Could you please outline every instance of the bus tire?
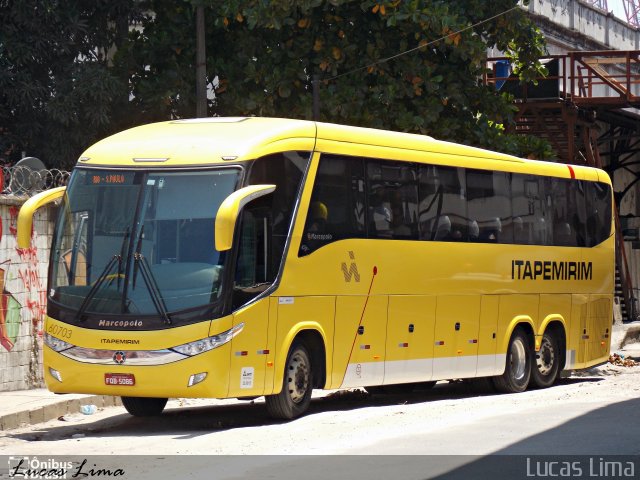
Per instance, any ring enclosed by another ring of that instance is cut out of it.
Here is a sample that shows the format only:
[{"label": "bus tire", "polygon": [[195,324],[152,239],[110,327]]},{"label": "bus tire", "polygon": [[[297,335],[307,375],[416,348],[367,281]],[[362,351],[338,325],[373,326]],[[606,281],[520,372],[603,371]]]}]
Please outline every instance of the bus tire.
[{"label": "bus tire", "polygon": [[529,383],[531,377],[532,367],[532,357],[530,343],[527,335],[522,328],[517,328],[513,333],[510,339],[507,353],[505,370],[503,374],[492,378],[495,387],[499,392],[510,393],[517,393],[525,391]]},{"label": "bus tire", "polygon": [[540,388],[547,388],[554,384],[558,376],[560,364],[560,350],[558,340],[554,332],[547,330],[544,334],[541,343],[539,352],[532,351],[532,372],[531,381],[534,386]]},{"label": "bus tire", "polygon": [[163,411],[168,400],[167,398],[156,398],[134,397],[127,397],[123,396],[121,399],[123,405],[128,412],[130,414],[137,417],[144,417],[159,416]]},{"label": "bus tire", "polygon": [[267,395],[265,398],[267,411],[272,418],[285,419],[290,419],[295,418],[303,414],[307,409],[310,403],[313,386],[313,375],[312,366],[309,353],[302,343],[294,343],[291,348],[287,357],[283,378],[283,385],[280,393],[273,395]]}]

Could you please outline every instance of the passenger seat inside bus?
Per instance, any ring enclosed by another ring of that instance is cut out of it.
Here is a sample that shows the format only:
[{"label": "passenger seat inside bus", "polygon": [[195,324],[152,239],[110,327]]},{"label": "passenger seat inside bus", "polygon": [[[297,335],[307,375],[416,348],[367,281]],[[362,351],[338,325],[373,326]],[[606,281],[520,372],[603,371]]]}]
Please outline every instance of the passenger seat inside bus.
[{"label": "passenger seat inside bus", "polygon": [[496,217],[488,222],[488,224],[482,229],[480,237],[481,241],[487,243],[499,243],[499,238],[502,231],[502,224],[500,219]]},{"label": "passenger seat inside bus", "polygon": [[469,230],[468,234],[470,243],[471,242],[475,242],[479,241],[479,238],[480,232],[478,224],[476,220],[471,220],[469,223]]},{"label": "passenger seat inside bus", "polygon": [[555,245],[564,246],[570,246],[574,244],[574,237],[572,232],[571,227],[568,222],[558,222],[554,228],[554,235]]},{"label": "passenger seat inside bus", "polygon": [[449,216],[445,215],[439,217],[436,230],[434,237],[434,241],[444,241],[448,239],[450,235],[451,231],[451,222]]}]

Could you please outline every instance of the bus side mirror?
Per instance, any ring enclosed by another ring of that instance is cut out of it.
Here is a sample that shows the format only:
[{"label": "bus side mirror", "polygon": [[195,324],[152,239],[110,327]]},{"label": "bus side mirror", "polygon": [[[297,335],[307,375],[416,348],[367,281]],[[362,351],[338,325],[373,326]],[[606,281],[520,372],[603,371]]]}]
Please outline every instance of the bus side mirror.
[{"label": "bus side mirror", "polygon": [[219,251],[225,251],[231,249],[233,240],[235,227],[238,215],[244,206],[255,199],[273,192],[276,189],[276,185],[253,185],[239,189],[231,194],[223,201],[218,210],[215,221],[215,249]]},{"label": "bus side mirror", "polygon": [[65,193],[66,187],[59,187],[44,191],[32,197],[24,203],[19,212],[17,223],[17,242],[18,248],[25,249],[30,247],[33,222],[33,218],[36,211],[43,206],[52,202],[62,197]]}]

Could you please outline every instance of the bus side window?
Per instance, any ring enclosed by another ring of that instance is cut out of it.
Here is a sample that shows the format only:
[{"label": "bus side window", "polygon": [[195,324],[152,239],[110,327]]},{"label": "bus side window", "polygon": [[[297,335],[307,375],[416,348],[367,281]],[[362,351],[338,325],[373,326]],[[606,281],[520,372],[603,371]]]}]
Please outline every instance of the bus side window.
[{"label": "bus side window", "polygon": [[603,183],[595,182],[584,182],[586,190],[587,218],[586,227],[587,225],[587,246],[594,246],[599,244],[610,236],[611,226],[611,195],[609,186]]},{"label": "bus side window", "polygon": [[420,240],[453,241],[467,241],[471,223],[467,217],[467,203],[465,173],[465,169],[461,168],[426,165],[421,165],[419,169],[419,201],[418,205],[419,235]]},{"label": "bus side window", "polygon": [[583,247],[588,246],[587,241],[587,222],[585,188],[586,181],[571,181],[573,193],[572,198],[574,211],[572,216],[573,222],[573,226],[576,230],[576,239],[577,245]]},{"label": "bus side window", "polygon": [[327,155],[323,155],[318,168],[298,255],[303,256],[308,255],[325,245],[345,238],[363,238],[365,234],[364,190],[363,159],[356,157],[342,157]]},{"label": "bus side window", "polygon": [[513,240],[515,244],[545,245],[547,241],[546,237],[545,198],[544,182],[542,178],[533,175],[517,174],[512,174],[512,189]]},{"label": "bus side window", "polygon": [[468,210],[469,217],[477,222],[479,227],[479,241],[486,243],[513,243],[511,204],[511,176],[508,172],[467,169],[466,174]]},{"label": "bus side window", "polygon": [[368,160],[367,167],[369,222],[369,238],[387,238],[411,240],[417,239],[418,229],[417,221],[418,197],[417,172],[414,164],[405,162],[393,162],[378,160]]},{"label": "bus side window", "polygon": [[438,207],[442,202],[442,198],[443,192],[438,173],[438,167],[434,166],[427,165],[419,167],[419,197],[418,212],[419,238],[422,240],[431,240],[435,236],[437,228],[438,211]]},{"label": "bus side window", "polygon": [[584,194],[582,188],[581,181],[558,178],[552,178],[548,181],[551,189],[551,195],[553,199],[553,245],[560,246],[585,246],[585,224],[584,226],[585,215]]}]

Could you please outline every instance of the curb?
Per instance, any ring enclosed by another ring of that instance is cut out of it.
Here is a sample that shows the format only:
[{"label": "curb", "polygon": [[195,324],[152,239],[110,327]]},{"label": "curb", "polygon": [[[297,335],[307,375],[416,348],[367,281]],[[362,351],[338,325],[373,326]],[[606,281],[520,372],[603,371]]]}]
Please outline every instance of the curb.
[{"label": "curb", "polygon": [[80,413],[80,406],[90,404],[100,408],[118,406],[122,405],[120,397],[100,395],[94,395],[81,398],[67,399],[61,398],[60,401],[47,405],[29,410],[25,410],[11,413],[0,416],[0,431],[4,431],[18,428],[27,425],[34,425],[58,418],[61,416],[72,413]]}]

